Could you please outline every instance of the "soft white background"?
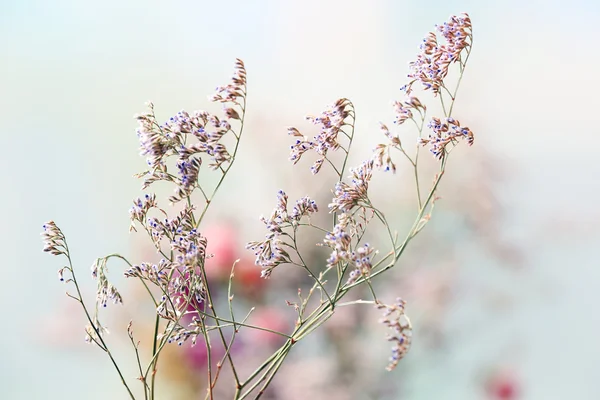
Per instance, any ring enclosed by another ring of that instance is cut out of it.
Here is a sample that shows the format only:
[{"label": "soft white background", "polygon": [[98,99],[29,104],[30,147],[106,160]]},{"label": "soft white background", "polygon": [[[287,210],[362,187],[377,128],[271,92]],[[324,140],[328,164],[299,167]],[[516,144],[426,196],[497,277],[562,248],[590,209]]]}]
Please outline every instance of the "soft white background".
[{"label": "soft white background", "polygon": [[[270,144],[276,136],[285,136],[285,127],[302,122],[302,117],[341,96],[352,98],[358,110],[358,134],[377,134],[377,121],[391,118],[389,101],[400,97],[399,89],[423,34],[452,14],[468,10],[474,23],[475,47],[461,93],[457,117],[468,120],[480,146],[509,168],[509,182],[500,197],[508,213],[506,228],[528,251],[528,266],[518,279],[499,280],[507,291],[514,291],[519,305],[501,318],[481,315],[472,323],[478,327],[451,360],[419,378],[411,399],[477,399],[469,383],[482,359],[492,358],[516,341],[526,350],[517,361],[526,386],[525,399],[599,399],[600,270],[597,259],[600,181],[598,177],[598,115],[600,84],[598,47],[600,7],[596,1],[267,1],[208,2],[204,1],[5,1],[0,2],[0,208],[2,212],[1,247],[0,397],[4,399],[81,399],[120,398],[125,394],[106,360],[91,348],[50,345],[47,318],[63,306],[62,288],[55,277],[58,261],[41,252],[39,234],[43,221],[53,218],[67,234],[82,277],[95,257],[115,251],[130,252],[127,217],[130,200],[138,195],[139,183],[130,176],[144,167],[138,155],[132,115],[143,110],[143,103],[151,98],[164,118],[184,107],[190,110],[207,107],[206,95],[229,78],[235,56],[245,60],[249,75],[249,122],[240,161],[220,199],[229,211],[243,213],[238,219],[255,223],[256,215],[267,211],[279,177],[263,159],[282,164],[282,174],[290,174],[285,143],[280,152]],[[470,272],[474,280],[490,278],[484,265]]]}]

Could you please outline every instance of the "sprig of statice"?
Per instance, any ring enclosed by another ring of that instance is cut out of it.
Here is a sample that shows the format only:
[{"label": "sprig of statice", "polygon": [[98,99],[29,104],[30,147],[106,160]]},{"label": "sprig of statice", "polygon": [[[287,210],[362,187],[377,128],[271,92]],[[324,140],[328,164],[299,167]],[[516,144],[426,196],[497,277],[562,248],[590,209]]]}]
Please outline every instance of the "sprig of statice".
[{"label": "sprig of statice", "polygon": [[[277,357],[269,360],[255,372],[257,382],[253,388],[262,383],[262,390],[268,385],[292,347],[300,340],[324,323],[339,306],[366,303],[385,309],[385,317],[381,322],[394,332],[388,339],[393,342],[392,355],[388,369],[392,370],[409,349],[412,337],[412,327],[405,313],[405,303],[399,299],[395,304],[387,305],[378,299],[372,279],[394,267],[409,243],[425,226],[430,219],[438,186],[445,172],[446,162],[452,147],[464,138],[470,146],[474,137],[473,132],[451,116],[457,93],[472,46],[472,25],[467,14],[451,17],[448,22],[436,27],[436,31],[445,39],[446,44],[438,44],[437,33],[430,32],[423,42],[416,60],[410,63],[409,82],[401,89],[406,95],[404,100],[392,102],[396,116],[394,123],[400,126],[411,120],[417,129],[416,151],[412,156],[404,146],[400,134],[391,132],[384,123],[380,127],[387,141],[376,146],[371,157],[352,170],[348,182],[344,180],[343,171],[348,159],[354,131],[349,134],[342,169],[329,162],[338,174],[339,180],[334,184],[333,197],[328,210],[334,215],[332,228],[314,227],[326,235],[321,245],[331,248],[331,252],[319,274],[309,274],[314,280],[313,286],[301,303],[289,302],[299,314],[292,337],[281,347]],[[399,241],[382,211],[374,205],[369,197],[369,183],[376,168],[394,172],[397,168],[391,154],[393,149],[399,151],[413,167],[417,194],[417,211],[414,223],[403,241]],[[328,160],[326,151],[342,148],[337,141],[344,115],[337,109],[335,123],[331,122],[332,113],[328,107],[320,119],[312,118],[325,129],[311,141],[294,128],[289,128],[287,133],[298,138],[292,146],[290,159],[296,164],[305,152],[315,149],[322,157],[311,168],[316,174],[324,160]],[[361,242],[371,220],[364,217],[362,224],[357,221],[357,216],[366,215],[367,210],[384,225],[390,240],[391,250],[377,261],[373,260],[379,252],[370,244]],[[419,170],[419,148],[427,145],[440,162],[439,169],[426,196],[421,194]],[[445,118],[432,117],[430,123],[426,125],[427,109],[425,102],[414,94],[417,82],[425,92],[430,91],[440,99]],[[372,301],[359,300],[347,303],[340,302],[353,288],[366,284],[373,297]],[[258,250],[256,263],[261,265],[270,260],[269,255],[277,254],[263,242],[251,242],[249,249]],[[321,300],[313,310],[307,310],[305,305],[316,287],[331,293],[327,301]],[[445,80],[453,64],[459,64],[459,79],[452,93],[446,86]],[[271,238],[281,235],[277,225],[266,223]],[[337,282],[333,281],[328,285],[327,275],[332,270],[338,271]],[[277,265],[293,263],[288,257],[276,257]],[[295,243],[286,243],[296,253],[301,254]],[[449,109],[447,109],[443,98],[449,95]],[[355,112],[352,106],[352,129],[354,125]],[[424,137],[425,126],[432,131]],[[344,101],[336,101],[335,105],[348,104]],[[351,227],[361,226],[360,232]]]},{"label": "sprig of statice", "polygon": [[[103,337],[109,331],[100,322],[99,313],[109,302],[122,303],[122,295],[108,279],[108,261],[116,257],[127,264],[124,275],[143,284],[156,311],[149,363],[143,365],[138,342],[134,338],[131,322],[126,329],[135,353],[145,400],[154,400],[158,360],[164,347],[170,343],[203,343],[207,353],[207,398],[212,399],[224,362],[229,365],[234,383],[234,400],[263,395],[294,346],[328,320],[340,307],[371,303],[385,312],[381,323],[391,331],[392,353],[387,370],[393,369],[409,350],[412,340],[412,326],[405,312],[405,302],[401,300],[389,305],[379,299],[373,279],[395,267],[410,242],[430,221],[438,186],[445,173],[446,163],[452,149],[462,141],[473,144],[475,134],[452,115],[457,93],[472,47],[473,39],[471,22],[467,14],[453,16],[426,36],[415,61],[409,64],[409,81],[402,89],[406,98],[393,102],[396,125],[404,129],[407,121],[412,121],[417,131],[415,154],[405,147],[404,133],[394,133],[384,124],[379,125],[386,141],[376,146],[372,154],[345,174],[355,132],[356,111],[351,101],[342,97],[317,116],[308,116],[308,121],[319,127],[319,133],[310,139],[291,126],[287,132],[296,139],[291,146],[290,160],[297,165],[306,152],[313,151],[319,156],[310,169],[316,176],[326,161],[338,176],[331,184],[333,196],[327,208],[332,217],[330,226],[322,227],[314,224],[310,217],[321,211],[314,200],[306,195],[291,205],[284,190],[278,191],[276,205],[269,217],[260,217],[267,231],[264,239],[248,243],[247,248],[254,253],[263,278],[286,271],[286,265],[302,268],[313,282],[308,292],[298,289],[299,303],[288,301],[298,314],[292,333],[283,333],[245,323],[249,315],[239,321],[234,314],[232,287],[235,263],[232,267],[227,289],[228,315],[219,314],[215,306],[205,267],[208,241],[201,231],[201,223],[236,158],[245,120],[247,91],[245,66],[241,60],[236,61],[233,76],[228,84],[218,87],[209,99],[224,105],[220,115],[201,110],[192,112],[183,110],[161,123],[156,115],[154,104],[148,102],[148,110],[136,116],[141,155],[146,158],[147,169],[136,176],[143,179],[142,189],[146,190],[158,181],[172,184],[174,193],[167,199],[172,208],[166,208],[151,192],[134,200],[130,212],[130,230],[146,232],[160,257],[160,261],[133,263],[121,255],[113,254],[97,259],[92,268],[92,277],[97,280],[96,300],[93,314],[83,299],[75,274],[64,234],[52,220],[43,226],[44,251],[67,258],[69,264],[58,271],[59,279],[75,287],[76,295],[67,294],[80,303],[87,318],[86,338],[108,354],[131,398],[135,397]],[[413,167],[417,198],[415,221],[403,240],[394,232],[382,210],[375,205],[369,195],[370,182],[378,170],[397,172],[394,151],[399,151]],[[282,336],[286,341],[248,376],[241,376],[231,355],[237,333],[242,328],[265,330]],[[323,236],[317,244],[328,249],[330,255],[319,265],[308,265],[298,245],[300,226],[315,229]],[[440,164],[428,191],[422,193],[419,170],[419,149],[426,145]],[[389,238],[389,250],[382,244],[373,245],[362,241],[375,222],[381,223]],[[426,102],[414,94],[419,88],[439,99],[444,116],[428,118]],[[341,301],[358,286],[368,287],[372,300]],[[219,177],[211,188],[201,181],[200,174],[205,166]],[[458,66],[459,76],[454,89],[447,88],[445,80],[454,64]],[[208,335],[214,330],[224,352],[213,368],[215,340]],[[337,150],[343,153],[342,162],[335,162],[331,157]],[[320,299],[311,301],[314,292],[320,292]],[[197,201],[196,194],[204,200]]]}]

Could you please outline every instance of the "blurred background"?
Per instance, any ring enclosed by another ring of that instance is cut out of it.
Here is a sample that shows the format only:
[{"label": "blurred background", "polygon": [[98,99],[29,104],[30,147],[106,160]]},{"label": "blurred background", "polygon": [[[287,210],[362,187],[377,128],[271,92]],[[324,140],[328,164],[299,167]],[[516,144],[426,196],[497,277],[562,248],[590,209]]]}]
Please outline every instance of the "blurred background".
[{"label": "blurred background", "polygon": [[[236,284],[241,304],[260,304],[255,323],[284,330],[294,311],[269,297],[287,290],[292,300],[298,283],[278,270],[271,281],[261,281],[244,244],[265,234],[257,216],[270,213],[278,189],[285,189],[292,200],[308,194],[326,205],[333,176],[311,177],[307,160],[292,168],[286,126],[306,127],[305,114],[317,114],[338,97],[350,97],[357,109],[357,142],[349,165],[357,165],[382,138],[377,123],[393,121],[392,100],[401,99],[400,89],[423,36],[454,13],[468,12],[473,20],[475,44],[453,114],[476,133],[475,146],[460,148],[451,160],[432,221],[380,289],[388,301],[403,296],[416,329],[412,349],[394,372],[385,372],[389,351],[378,311],[367,306],[336,316],[317,336],[301,343],[275,381],[272,399],[600,399],[600,320],[596,306],[600,301],[600,271],[597,261],[600,181],[597,161],[600,76],[597,72],[600,5],[595,1],[326,1],[195,1],[4,1],[0,2],[0,133],[4,151],[0,158],[0,208],[4,216],[1,272],[0,399],[92,399],[125,398],[125,393],[105,354],[83,342],[83,320],[55,276],[62,262],[43,253],[39,235],[43,222],[53,218],[66,234],[90,301],[94,290],[88,271],[94,258],[118,251],[138,263],[154,253],[142,235],[129,235],[128,209],[142,186],[132,175],[145,167],[139,155],[133,114],[144,111],[144,102],[152,99],[161,121],[181,110],[219,109],[206,99],[216,86],[227,83],[236,57],[244,59],[248,73],[248,117],[239,157],[204,228],[212,244],[215,286],[232,259],[242,258]],[[164,363],[163,399],[203,398],[201,355],[184,348],[170,352]],[[402,168],[374,184],[380,206],[399,221],[415,210],[411,171]],[[110,308],[112,337],[125,363],[134,355],[119,337],[136,308]],[[248,335],[238,352],[248,362],[278,343],[270,337]],[[124,265],[109,264],[112,274],[134,304],[139,290],[119,277]],[[133,327],[142,338],[149,333],[142,321]]]}]

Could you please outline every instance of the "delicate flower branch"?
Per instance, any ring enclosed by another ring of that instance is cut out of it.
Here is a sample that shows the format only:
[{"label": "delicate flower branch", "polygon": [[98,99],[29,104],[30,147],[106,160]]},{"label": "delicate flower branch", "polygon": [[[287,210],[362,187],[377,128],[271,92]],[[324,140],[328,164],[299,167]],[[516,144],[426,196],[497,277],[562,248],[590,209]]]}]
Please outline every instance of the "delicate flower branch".
[{"label": "delicate flower branch", "polygon": [[[203,343],[206,348],[207,398],[213,398],[225,362],[231,370],[236,399],[263,395],[294,346],[328,320],[339,307],[357,304],[373,304],[384,311],[383,324],[391,330],[392,356],[387,369],[392,370],[410,349],[412,328],[401,299],[390,305],[380,302],[373,280],[395,266],[410,242],[429,221],[451,150],[462,140],[473,145],[474,133],[451,115],[473,42],[471,21],[465,13],[451,18],[425,37],[416,60],[410,63],[409,81],[403,88],[405,99],[393,103],[396,125],[404,129],[410,119],[417,129],[416,152],[411,156],[403,146],[407,140],[380,124],[385,141],[377,146],[370,157],[345,175],[354,134],[356,113],[352,101],[340,98],[318,116],[306,118],[320,129],[311,140],[294,127],[287,128],[296,141],[291,146],[290,160],[295,164],[310,150],[319,156],[310,169],[316,176],[326,161],[338,175],[328,209],[332,217],[331,226],[323,227],[313,224],[311,217],[320,211],[316,202],[306,195],[290,205],[284,190],[278,192],[276,205],[269,217],[260,217],[267,231],[263,240],[248,243],[247,248],[254,253],[263,278],[269,278],[277,266],[287,264],[302,268],[313,282],[309,290],[297,289],[298,302],[286,301],[298,314],[294,329],[288,333],[246,323],[254,307],[239,321],[234,313],[232,285],[236,264],[232,266],[227,285],[227,317],[218,312],[206,269],[208,239],[201,233],[201,223],[236,158],[245,121],[246,105],[246,71],[242,61],[237,59],[231,83],[218,87],[210,100],[224,104],[221,116],[202,111],[181,111],[162,123],[158,122],[153,103],[148,103],[148,111],[137,116],[140,154],[146,158],[148,169],[137,176],[143,179],[143,190],[158,181],[172,183],[175,192],[167,199],[178,211],[162,208],[153,193],[135,199],[130,210],[130,232],[140,228],[147,233],[160,257],[160,261],[132,263],[118,253],[98,258],[92,267],[92,277],[97,280],[96,311],[92,316],[83,301],[64,235],[52,220],[43,226],[44,251],[67,257],[69,263],[58,271],[59,280],[75,285],[77,295],[67,294],[81,304],[88,321],[86,340],[94,343],[108,354],[130,396],[134,396],[103,338],[107,330],[99,321],[98,310],[107,306],[108,302],[122,303],[122,296],[108,278],[107,262],[112,257],[126,261],[125,277],[134,278],[144,286],[156,310],[150,361],[144,367],[140,355],[140,341],[134,340],[131,321],[127,328],[128,339],[134,349],[145,400],[155,400],[155,381],[161,352],[168,343]],[[383,211],[375,206],[369,196],[370,181],[378,169],[397,172],[392,152],[398,150],[413,167],[417,197],[417,210],[414,222],[403,241],[399,241]],[[237,369],[232,350],[241,327],[273,333],[285,340],[282,346],[245,378]],[[309,265],[299,248],[299,229],[302,225],[313,228],[325,236],[318,244],[329,249],[329,257],[321,264]],[[426,195],[422,196],[419,172],[419,148],[427,145],[439,163],[439,169]],[[382,224],[388,235],[391,248],[386,252],[382,246],[362,242],[373,218]],[[427,126],[427,105],[412,92],[420,88],[440,98],[444,113],[444,118],[431,117]],[[374,301],[341,301],[350,291],[361,285],[368,287]],[[454,91],[448,89],[444,81],[454,64],[458,64],[459,76]],[[216,185],[208,187],[201,181],[202,171],[206,166],[218,176]],[[342,161],[331,156],[339,150],[343,153]],[[212,354],[221,344],[223,353]],[[196,193],[202,196],[199,204],[195,200]],[[310,301],[316,291],[321,297]],[[449,95],[448,109],[443,99]],[[338,277],[331,278],[334,269]],[[431,131],[423,134],[425,126]]]}]

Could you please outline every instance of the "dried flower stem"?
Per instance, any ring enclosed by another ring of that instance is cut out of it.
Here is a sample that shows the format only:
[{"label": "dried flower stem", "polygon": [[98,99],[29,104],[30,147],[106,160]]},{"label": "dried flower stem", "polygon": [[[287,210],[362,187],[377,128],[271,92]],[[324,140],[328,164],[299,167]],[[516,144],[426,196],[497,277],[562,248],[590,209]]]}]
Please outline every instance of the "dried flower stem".
[{"label": "dried flower stem", "polygon": [[71,275],[71,280],[75,286],[77,293],[77,297],[70,296],[78,301],[82,307],[89,323],[97,336],[92,339],[100,341],[99,347],[106,352],[117,372],[131,399],[136,400],[117,363],[103,338],[101,333],[92,319],[84,302],[75,274],[66,238],[63,238],[65,251],[64,254],[67,258],[69,266],[68,268]]}]

